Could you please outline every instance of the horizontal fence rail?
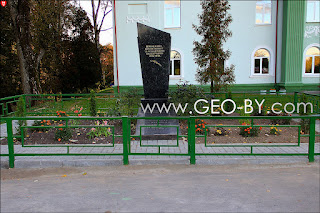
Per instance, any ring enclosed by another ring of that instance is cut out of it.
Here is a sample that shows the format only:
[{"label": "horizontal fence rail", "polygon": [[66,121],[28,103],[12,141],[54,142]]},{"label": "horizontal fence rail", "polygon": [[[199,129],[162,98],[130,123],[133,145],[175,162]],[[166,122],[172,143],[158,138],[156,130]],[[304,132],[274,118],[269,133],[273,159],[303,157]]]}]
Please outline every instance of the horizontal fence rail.
[{"label": "horizontal fence rail", "polygon": [[[15,117],[8,117],[2,118],[6,121],[7,129],[8,154],[1,154],[1,156],[9,156],[9,168],[14,168],[15,157],[26,156],[60,156],[111,155],[118,155],[122,156],[124,166],[129,164],[129,156],[140,155],[156,155],[190,156],[190,164],[195,164],[197,156],[210,155],[227,155],[232,156],[237,155],[250,156],[308,156],[309,162],[314,162],[314,155],[319,155],[320,153],[315,152],[315,139],[320,135],[316,135],[315,126],[316,119],[320,117],[318,114],[313,116],[298,116],[294,118],[308,120],[309,128],[309,133],[300,135],[301,125],[280,125],[277,127],[283,127],[294,128],[298,130],[298,142],[293,144],[210,144],[207,140],[207,130],[221,127],[244,128],[248,129],[253,128],[269,128],[275,126],[270,124],[258,124],[260,120],[278,120],[280,116],[196,116],[184,117],[180,116],[170,117],[104,117],[74,116],[61,117],[53,116]],[[36,129],[40,132],[47,131],[51,129],[62,131],[66,129],[96,129],[100,128],[101,131],[108,129],[108,133],[106,137],[109,137],[111,142],[103,144],[39,144],[31,145],[25,143],[26,138],[25,134],[30,128]],[[173,137],[171,144],[149,143],[140,132],[144,128],[167,128],[176,129],[176,133]],[[300,139],[304,137],[308,138],[308,151],[304,152],[280,153],[276,152],[270,153],[260,153],[255,150],[267,147],[301,147]],[[15,153],[14,138],[20,139],[22,148],[46,147],[53,150],[57,148],[61,149],[65,149],[65,152],[35,153]],[[229,120],[238,122],[246,119],[247,123],[240,125],[223,125],[217,124],[203,125],[204,134],[199,134],[197,130],[198,120]],[[78,152],[76,153],[71,151],[82,147],[101,148],[103,152],[96,153]],[[139,126],[140,133],[134,132],[132,126],[138,127],[139,120],[152,121],[152,124],[143,124]],[[242,152],[214,152],[211,150],[220,148],[225,150],[232,149],[242,149]],[[14,121],[20,123],[18,134],[14,134],[13,125]],[[50,125],[31,125],[25,122],[28,121],[50,123]],[[138,146],[142,151],[137,153],[132,146]],[[292,119],[292,116],[281,116],[281,119]],[[166,124],[169,120],[176,121],[176,124]],[[183,134],[182,127],[184,123],[187,129]],[[204,143],[197,144],[196,140],[204,140]],[[116,144],[115,140],[119,141],[118,137],[122,143]],[[109,152],[108,149],[116,150],[116,152]],[[171,153],[165,150],[173,150]],[[87,122],[85,125],[80,122]]]}]

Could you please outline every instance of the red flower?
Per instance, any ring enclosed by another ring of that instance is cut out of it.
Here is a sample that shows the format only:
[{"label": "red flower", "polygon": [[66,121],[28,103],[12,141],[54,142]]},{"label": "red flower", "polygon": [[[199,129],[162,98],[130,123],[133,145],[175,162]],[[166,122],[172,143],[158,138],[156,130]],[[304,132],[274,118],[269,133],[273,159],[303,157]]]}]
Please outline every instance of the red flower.
[{"label": "red flower", "polygon": [[262,127],[260,127],[259,130],[262,130]]}]

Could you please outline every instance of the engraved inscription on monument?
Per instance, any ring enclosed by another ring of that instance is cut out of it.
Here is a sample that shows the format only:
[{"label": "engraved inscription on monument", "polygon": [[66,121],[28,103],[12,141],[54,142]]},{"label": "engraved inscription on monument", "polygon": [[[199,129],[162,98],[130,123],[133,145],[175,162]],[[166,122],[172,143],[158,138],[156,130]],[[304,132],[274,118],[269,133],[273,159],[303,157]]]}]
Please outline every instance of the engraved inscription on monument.
[{"label": "engraved inscription on monument", "polygon": [[161,57],[165,51],[166,50],[164,50],[162,45],[146,45],[145,50],[146,55],[149,57]]}]

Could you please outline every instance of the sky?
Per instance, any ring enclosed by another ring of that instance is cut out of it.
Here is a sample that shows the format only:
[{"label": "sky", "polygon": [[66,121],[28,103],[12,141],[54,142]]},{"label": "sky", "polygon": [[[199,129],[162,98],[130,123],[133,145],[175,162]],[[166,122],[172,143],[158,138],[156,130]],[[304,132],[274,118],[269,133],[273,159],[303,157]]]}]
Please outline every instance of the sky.
[{"label": "sky", "polygon": [[[113,44],[113,29],[109,29],[111,30],[103,31],[100,34],[100,44],[105,45],[109,43]],[[91,20],[92,23],[92,12],[91,1],[89,0],[81,0],[80,2],[80,6],[87,12],[88,16]],[[107,29],[112,27],[113,17],[113,15],[111,11],[104,20],[102,29]],[[101,20],[101,18],[99,15],[100,19],[98,20]],[[102,13],[103,11],[99,12]],[[110,8],[111,10],[111,7]]]}]

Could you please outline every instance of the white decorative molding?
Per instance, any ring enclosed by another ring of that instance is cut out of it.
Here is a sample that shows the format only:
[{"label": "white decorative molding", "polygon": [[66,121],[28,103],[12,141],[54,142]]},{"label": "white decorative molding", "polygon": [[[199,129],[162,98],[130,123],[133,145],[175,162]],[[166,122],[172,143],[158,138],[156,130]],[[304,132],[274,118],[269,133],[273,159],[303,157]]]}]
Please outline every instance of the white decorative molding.
[{"label": "white decorative molding", "polygon": [[126,19],[126,23],[133,23],[138,22],[142,23],[140,22],[145,23],[150,23],[151,21],[150,22],[150,17],[148,16],[144,16],[140,17],[136,16],[130,16],[132,17],[127,16]]},{"label": "white decorative molding", "polygon": [[315,35],[313,36],[318,36],[320,33],[320,26],[306,26],[304,36],[306,38],[311,38],[312,36],[313,33]]}]

